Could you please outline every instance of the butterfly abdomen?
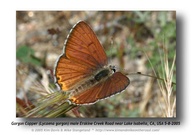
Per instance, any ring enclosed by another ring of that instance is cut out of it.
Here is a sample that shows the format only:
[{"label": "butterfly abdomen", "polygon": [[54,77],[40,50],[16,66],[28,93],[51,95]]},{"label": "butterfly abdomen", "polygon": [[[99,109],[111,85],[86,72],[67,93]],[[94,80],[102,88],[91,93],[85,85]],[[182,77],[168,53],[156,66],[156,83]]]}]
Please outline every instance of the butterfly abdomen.
[{"label": "butterfly abdomen", "polygon": [[73,90],[73,93],[72,91],[71,95],[75,95],[80,93],[94,86],[103,81],[107,79],[107,78],[110,74],[110,70],[111,69],[108,68],[104,69],[99,72],[91,78],[86,81]]}]

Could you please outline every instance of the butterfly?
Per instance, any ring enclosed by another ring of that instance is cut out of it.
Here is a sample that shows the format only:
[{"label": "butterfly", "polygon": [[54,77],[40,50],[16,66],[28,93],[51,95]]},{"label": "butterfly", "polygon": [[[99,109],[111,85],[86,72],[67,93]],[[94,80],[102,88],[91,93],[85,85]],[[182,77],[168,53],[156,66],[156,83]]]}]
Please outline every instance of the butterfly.
[{"label": "butterfly", "polygon": [[66,39],[64,44],[63,53],[61,54],[56,62],[54,71],[55,79],[56,84],[64,91],[69,93],[69,100],[74,104],[81,105],[88,104],[92,104],[102,99],[104,99],[120,92],[126,89],[130,82],[127,76],[126,76],[120,72],[116,72],[115,67],[108,64],[107,57],[103,47],[100,43],[96,35],[87,23],[83,21],[79,21],[78,23],[74,25]]}]

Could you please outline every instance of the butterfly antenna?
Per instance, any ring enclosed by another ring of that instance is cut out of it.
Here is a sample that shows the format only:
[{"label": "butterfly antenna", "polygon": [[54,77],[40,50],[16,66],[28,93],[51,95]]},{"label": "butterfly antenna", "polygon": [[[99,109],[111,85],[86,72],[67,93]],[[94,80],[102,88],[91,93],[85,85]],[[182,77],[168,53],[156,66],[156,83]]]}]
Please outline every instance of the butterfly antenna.
[{"label": "butterfly antenna", "polygon": [[[157,76],[150,75],[141,73],[142,72],[136,72],[134,73],[127,73],[124,75],[140,75],[153,78],[164,81],[164,79]],[[174,83],[173,81],[172,84],[176,85],[175,81]]]},{"label": "butterfly antenna", "polygon": [[[126,71],[125,75],[140,75],[149,77],[153,78],[164,81],[166,80],[160,77],[159,78],[155,71],[153,66],[148,56],[145,52],[144,50],[143,53],[144,53],[152,68],[153,72],[155,76],[141,73],[142,72],[131,73],[127,73]],[[176,83],[174,82],[171,83],[174,85],[176,85]],[[161,60],[162,60],[161,54],[160,56]]]}]

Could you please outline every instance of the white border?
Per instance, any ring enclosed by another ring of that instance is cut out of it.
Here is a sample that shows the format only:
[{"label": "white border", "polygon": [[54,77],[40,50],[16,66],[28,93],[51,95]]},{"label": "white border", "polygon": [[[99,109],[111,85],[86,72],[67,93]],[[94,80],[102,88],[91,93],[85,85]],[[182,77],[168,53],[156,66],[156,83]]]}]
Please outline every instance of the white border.
[{"label": "white border", "polygon": [[[1,20],[0,22],[1,30],[0,34],[1,40],[1,54],[0,52],[1,64],[0,68],[1,74],[1,95],[0,99],[1,107],[1,120],[0,125],[2,133],[25,134],[34,134],[30,130],[24,127],[11,126],[11,121],[19,121],[15,117],[15,90],[16,86],[15,79],[16,79],[15,70],[16,64],[15,59],[16,53],[15,49],[16,41],[16,15],[16,10],[131,10],[176,10],[178,15],[182,18],[182,24],[184,29],[180,35],[183,35],[182,44],[176,44],[183,46],[184,51],[182,60],[184,60],[183,71],[181,71],[184,77],[182,82],[184,83],[182,89],[184,97],[179,98],[185,103],[182,111],[183,115],[180,121],[182,125],[177,127],[160,127],[161,131],[156,133],[161,134],[167,133],[168,134],[183,134],[191,132],[192,114],[191,108],[192,98],[192,87],[191,83],[192,79],[192,66],[191,62],[192,54],[192,44],[189,39],[191,39],[192,34],[190,30],[192,30],[191,27],[192,22],[191,7],[190,1],[172,0],[136,0],[132,1],[128,0],[117,0],[113,1],[105,0],[15,0],[17,1],[9,0],[1,1],[0,8],[1,12],[0,13]],[[136,134],[150,134],[146,132],[133,132]],[[127,134],[134,133],[132,132],[117,132],[115,133]],[[85,133],[83,132],[78,132],[78,134],[90,134],[90,132]],[[106,134],[106,133],[95,132],[94,134]],[[180,81],[179,76],[177,76],[178,80],[177,82]],[[106,132],[109,134],[113,134],[110,132]],[[51,133],[43,133],[46,134],[52,134]]]}]

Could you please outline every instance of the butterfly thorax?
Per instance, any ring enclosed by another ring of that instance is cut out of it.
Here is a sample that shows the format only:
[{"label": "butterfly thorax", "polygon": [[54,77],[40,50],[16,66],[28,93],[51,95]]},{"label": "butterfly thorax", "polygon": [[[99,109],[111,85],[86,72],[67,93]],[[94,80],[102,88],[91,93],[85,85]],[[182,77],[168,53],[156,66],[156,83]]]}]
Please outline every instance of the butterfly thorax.
[{"label": "butterfly thorax", "polygon": [[93,75],[87,79],[86,77],[86,81],[83,81],[80,85],[75,88],[74,89],[70,94],[70,96],[73,96],[79,94],[84,91],[92,87],[93,87],[98,84],[104,81],[115,72],[114,66],[113,68],[110,64],[110,66],[106,66],[97,72],[95,73],[93,73]]}]

